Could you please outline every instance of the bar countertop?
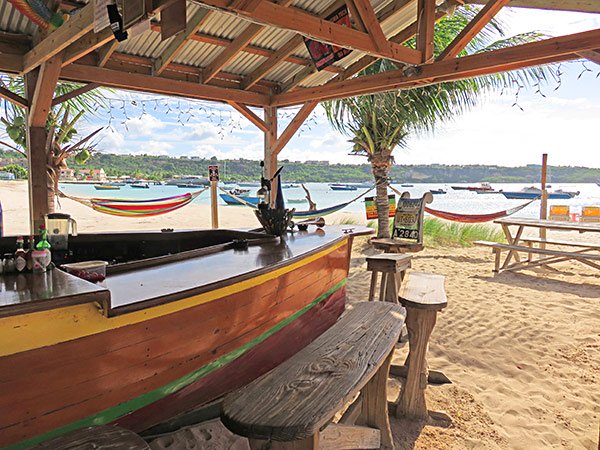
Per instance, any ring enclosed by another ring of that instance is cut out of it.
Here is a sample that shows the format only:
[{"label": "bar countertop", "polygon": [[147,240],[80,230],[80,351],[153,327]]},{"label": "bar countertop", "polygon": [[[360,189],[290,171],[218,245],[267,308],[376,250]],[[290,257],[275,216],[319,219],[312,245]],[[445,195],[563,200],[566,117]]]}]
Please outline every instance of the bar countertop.
[{"label": "bar countertop", "polygon": [[311,227],[309,231],[288,234],[284,239],[250,246],[243,250],[228,249],[214,253],[108,275],[104,283],[97,285],[80,279],[57,269],[41,274],[12,274],[0,275],[0,317],[13,315],[84,303],[97,302],[107,309],[106,314],[112,316],[195,295],[247,279],[286,265],[324,249],[351,236],[370,234],[372,229],[355,226],[327,226],[321,230]]}]

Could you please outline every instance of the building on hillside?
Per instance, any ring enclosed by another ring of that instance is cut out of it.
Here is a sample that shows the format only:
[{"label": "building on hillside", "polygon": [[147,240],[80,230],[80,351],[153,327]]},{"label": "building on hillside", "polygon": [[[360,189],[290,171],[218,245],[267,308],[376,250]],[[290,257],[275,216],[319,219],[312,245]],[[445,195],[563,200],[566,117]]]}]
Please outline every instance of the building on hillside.
[{"label": "building on hillside", "polygon": [[96,181],[105,182],[107,179],[105,171],[101,168],[102,169],[82,169],[78,171],[78,178],[83,180]]},{"label": "building on hillside", "polygon": [[60,170],[59,179],[64,180],[75,180],[75,170],[73,169],[68,168],[64,168]]},{"label": "building on hillside", "polygon": [[329,161],[322,161],[312,160],[308,160],[307,159],[306,164],[319,165],[329,165]]},{"label": "building on hillside", "polygon": [[2,171],[0,171],[0,180],[15,180],[16,178],[14,174],[10,172]]}]

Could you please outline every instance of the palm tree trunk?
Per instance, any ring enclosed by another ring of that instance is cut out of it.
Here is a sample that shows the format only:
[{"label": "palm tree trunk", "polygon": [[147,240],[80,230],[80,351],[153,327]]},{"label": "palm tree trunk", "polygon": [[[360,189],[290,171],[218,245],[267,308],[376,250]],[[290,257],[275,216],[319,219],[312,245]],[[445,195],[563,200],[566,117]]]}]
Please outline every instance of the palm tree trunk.
[{"label": "palm tree trunk", "polygon": [[376,203],[378,218],[378,227],[377,238],[390,238],[389,215],[389,208],[388,191],[387,187],[388,183],[390,164],[390,158],[382,155],[376,155],[371,158],[371,165],[376,185]]}]

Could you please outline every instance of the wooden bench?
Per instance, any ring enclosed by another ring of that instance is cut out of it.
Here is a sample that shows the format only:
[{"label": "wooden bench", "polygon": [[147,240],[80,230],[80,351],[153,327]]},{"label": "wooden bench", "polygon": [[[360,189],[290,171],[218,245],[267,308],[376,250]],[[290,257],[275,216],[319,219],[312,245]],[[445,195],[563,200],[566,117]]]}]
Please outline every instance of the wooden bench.
[{"label": "wooden bench", "polygon": [[368,301],[374,300],[376,287],[379,273],[381,273],[380,291],[379,298],[380,301],[388,301],[394,303],[398,303],[398,294],[402,280],[404,279],[405,273],[411,266],[412,255],[393,253],[384,253],[375,256],[367,257],[367,270],[372,272]]},{"label": "wooden bench", "polygon": [[[534,247],[530,245],[526,246],[514,245],[485,241],[475,241],[474,244],[480,246],[490,247],[495,255],[494,272],[498,272],[502,270],[513,270],[527,266],[532,267],[571,260],[575,260],[600,270],[600,265],[592,261],[600,261],[600,255],[584,253],[594,247],[587,244],[582,250],[573,252]],[[518,262],[509,266],[511,257],[518,252],[523,252],[528,254],[528,259],[524,262]],[[537,254],[547,256],[547,258],[540,259],[536,261],[532,261],[531,254]],[[508,255],[501,266],[501,251],[508,251]],[[571,244],[565,244],[566,241],[562,241],[564,243],[556,245],[573,245]],[[545,240],[546,243],[555,242],[561,241],[552,241]],[[534,238],[531,238],[530,242],[534,242]]]},{"label": "wooden bench", "polygon": [[139,450],[150,450],[150,446],[139,436],[133,432],[119,427],[104,425],[102,426],[97,426],[82,428],[37,445],[31,450]]},{"label": "wooden bench", "polygon": [[[386,302],[364,302],[353,306],[326,332],[287,361],[248,385],[226,396],[221,413],[222,422],[231,431],[249,439],[251,449],[353,449],[394,448],[389,423],[387,408],[387,381],[391,359],[404,321],[404,309],[399,305]],[[337,423],[331,424],[333,416],[360,393],[360,397],[348,409],[347,414]],[[354,406],[360,401],[361,408]]]},{"label": "wooden bench", "polygon": [[[409,353],[404,367],[394,366],[394,373],[406,373],[406,379],[397,402],[396,416],[422,419],[427,418],[428,414],[425,398],[425,390],[428,384],[429,374],[426,356],[430,336],[436,323],[437,313],[447,306],[447,298],[445,292],[445,277],[440,275],[418,272],[410,272],[401,289],[399,295],[400,303],[407,309],[406,324],[408,329],[409,343]],[[445,379],[450,382],[444,375],[440,373],[440,378]]]}]

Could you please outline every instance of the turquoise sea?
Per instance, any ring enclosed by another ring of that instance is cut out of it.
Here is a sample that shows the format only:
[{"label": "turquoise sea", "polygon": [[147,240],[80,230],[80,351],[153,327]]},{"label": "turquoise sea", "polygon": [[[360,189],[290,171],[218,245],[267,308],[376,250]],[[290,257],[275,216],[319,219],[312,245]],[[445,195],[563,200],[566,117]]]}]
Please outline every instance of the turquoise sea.
[{"label": "turquoise sea", "polygon": [[[526,203],[526,200],[510,200],[499,194],[478,194],[472,191],[452,190],[451,185],[462,185],[458,183],[448,184],[439,183],[433,184],[415,184],[411,187],[402,187],[398,184],[393,185],[397,190],[409,192],[412,197],[416,197],[431,189],[444,189],[446,194],[434,195],[434,201],[430,206],[435,209],[459,213],[482,214],[500,211]],[[67,194],[84,197],[144,199],[153,199],[178,195],[197,190],[193,188],[187,189],[164,185],[152,186],[148,189],[135,189],[127,185],[113,191],[99,191],[94,189],[93,185],[83,184],[61,184],[60,189]],[[572,212],[577,212],[584,206],[600,206],[600,187],[594,183],[580,184],[556,183],[549,190],[562,189],[566,191],[580,191],[580,195],[570,200],[549,200],[549,204],[569,205]],[[348,201],[366,190],[359,187],[357,191],[332,191],[326,183],[305,183],[319,209]],[[523,217],[535,217],[539,215],[539,202],[534,202],[516,215]],[[517,191],[533,184],[491,184],[496,190]],[[300,188],[283,189],[285,199],[299,199],[304,197],[304,191]],[[362,199],[346,207],[345,212],[364,213],[364,201]],[[193,201],[202,204],[210,204],[210,195],[208,189]],[[309,209],[307,203],[286,205],[301,210]],[[220,206],[234,208],[243,208],[247,206],[228,206],[220,199]],[[251,194],[254,194],[258,187],[251,187]],[[375,195],[373,191],[367,195]]]}]

